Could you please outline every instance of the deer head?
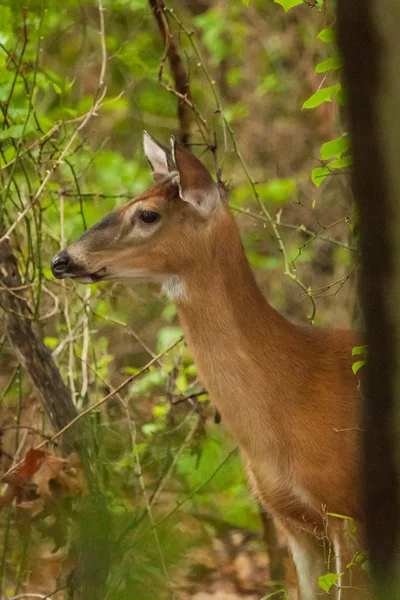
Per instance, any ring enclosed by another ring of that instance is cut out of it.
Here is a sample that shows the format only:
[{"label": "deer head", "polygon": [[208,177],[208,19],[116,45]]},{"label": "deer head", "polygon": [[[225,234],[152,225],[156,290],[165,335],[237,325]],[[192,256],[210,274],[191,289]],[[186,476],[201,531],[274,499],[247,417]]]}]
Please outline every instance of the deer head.
[{"label": "deer head", "polygon": [[51,262],[52,273],[59,279],[70,278],[82,283],[91,283],[103,280],[121,281],[126,280],[150,280],[176,282],[193,264],[198,254],[207,252],[207,241],[214,232],[219,215],[227,211],[216,184],[200,160],[176,144],[172,137],[170,150],[161,145],[145,132],[144,137],[144,151],[152,170],[155,183],[144,193],[109,214],[87,231],[76,241],[56,255]]}]

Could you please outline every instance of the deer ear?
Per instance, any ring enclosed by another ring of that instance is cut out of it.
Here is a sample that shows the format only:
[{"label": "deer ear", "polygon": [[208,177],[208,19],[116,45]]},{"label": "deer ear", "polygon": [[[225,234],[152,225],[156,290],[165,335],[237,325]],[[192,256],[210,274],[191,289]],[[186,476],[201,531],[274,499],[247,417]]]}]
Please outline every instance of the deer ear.
[{"label": "deer ear", "polygon": [[171,168],[171,153],[167,148],[157,142],[145,131],[143,133],[143,145],[145,154],[153,173],[153,177],[156,182],[168,175],[172,169]]},{"label": "deer ear", "polygon": [[178,173],[177,181],[179,188],[179,193],[182,200],[191,204],[202,216],[207,217],[213,213],[221,201],[218,188],[207,169],[198,158],[181,147],[177,145],[175,140],[172,136],[171,141],[172,158]]}]

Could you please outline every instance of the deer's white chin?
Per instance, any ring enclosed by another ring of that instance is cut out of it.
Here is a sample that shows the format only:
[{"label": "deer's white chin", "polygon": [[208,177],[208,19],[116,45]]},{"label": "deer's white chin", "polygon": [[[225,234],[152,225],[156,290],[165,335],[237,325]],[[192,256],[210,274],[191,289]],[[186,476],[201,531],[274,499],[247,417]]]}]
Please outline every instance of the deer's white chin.
[{"label": "deer's white chin", "polygon": [[162,286],[162,290],[168,297],[171,301],[184,300],[187,296],[185,287],[181,277],[174,275],[170,275],[165,278]]}]

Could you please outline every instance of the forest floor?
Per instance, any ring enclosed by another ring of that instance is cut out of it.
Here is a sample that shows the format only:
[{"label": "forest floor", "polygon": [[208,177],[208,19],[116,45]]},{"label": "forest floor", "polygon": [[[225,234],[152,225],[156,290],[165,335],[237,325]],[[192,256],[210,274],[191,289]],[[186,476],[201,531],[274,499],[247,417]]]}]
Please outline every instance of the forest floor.
[{"label": "forest floor", "polygon": [[268,556],[261,540],[253,537],[246,539],[246,534],[232,530],[223,538],[214,538],[209,548],[199,548],[193,551],[191,558],[191,566],[189,572],[185,572],[180,588],[179,600],[259,600],[270,592],[267,584],[268,572]]}]

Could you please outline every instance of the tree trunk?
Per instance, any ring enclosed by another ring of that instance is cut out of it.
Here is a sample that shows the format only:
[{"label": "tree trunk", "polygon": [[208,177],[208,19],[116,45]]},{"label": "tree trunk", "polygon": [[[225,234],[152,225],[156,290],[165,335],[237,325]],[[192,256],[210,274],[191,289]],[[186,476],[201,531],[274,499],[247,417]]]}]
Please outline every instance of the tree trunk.
[{"label": "tree trunk", "polygon": [[[48,348],[44,344],[34,328],[28,305],[22,291],[17,289],[23,285],[18,270],[17,262],[12,252],[8,240],[0,243],[0,307],[4,310],[7,335],[14,349],[21,364],[42,398],[43,405],[55,431],[57,432],[67,425],[77,414],[76,409],[72,401],[71,394],[64,382]],[[67,453],[79,445],[80,422],[78,426],[71,427],[63,436],[63,447]]]},{"label": "tree trunk", "polygon": [[363,387],[366,404],[364,423],[364,483],[367,545],[370,549],[376,596],[386,600],[400,597],[400,521],[399,517],[400,447],[400,166],[400,60],[399,42],[400,22],[400,3],[389,0],[338,0],[338,42],[344,61],[344,72],[347,91],[354,163],[353,187],[359,210],[362,258],[363,258],[362,299],[366,328],[366,338],[369,348],[367,367],[363,368]]}]

